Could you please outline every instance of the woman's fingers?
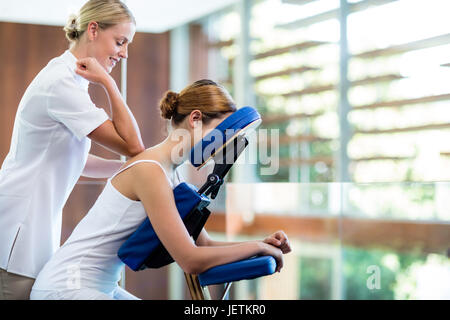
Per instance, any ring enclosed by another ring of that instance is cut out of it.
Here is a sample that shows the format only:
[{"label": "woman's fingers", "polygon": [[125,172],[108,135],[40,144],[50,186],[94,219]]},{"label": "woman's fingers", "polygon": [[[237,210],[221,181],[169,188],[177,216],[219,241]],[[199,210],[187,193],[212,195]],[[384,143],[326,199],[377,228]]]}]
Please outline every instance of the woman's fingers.
[{"label": "woman's fingers", "polygon": [[276,263],[276,267],[275,271],[279,273],[283,266],[283,254],[281,250],[278,247],[271,245],[265,241],[263,241],[263,250],[262,255],[267,255],[271,256],[275,259]]},{"label": "woman's fingers", "polygon": [[282,250],[283,254],[286,254],[292,251],[292,250],[289,244],[285,245],[280,248]]},{"label": "woman's fingers", "polygon": [[75,70],[76,73],[82,76],[86,73],[86,66],[78,62],[77,63],[77,68]]},{"label": "woman's fingers", "polygon": [[280,272],[283,267],[283,255],[282,251],[278,248],[274,247],[272,247],[272,256],[275,258],[277,266],[276,267],[276,272]]},{"label": "woman's fingers", "polygon": [[92,58],[85,58],[77,60],[76,65],[77,63],[77,67],[83,70],[91,70],[92,68],[93,63]]},{"label": "woman's fingers", "polygon": [[284,244],[280,246],[280,248],[283,252],[284,254],[288,253],[292,251],[291,248],[289,240],[286,239],[286,240]]},{"label": "woman's fingers", "polygon": [[80,69],[77,69],[75,70],[76,74],[77,74],[82,77],[90,81],[91,80],[87,79],[88,77],[85,71]]},{"label": "woman's fingers", "polygon": [[87,69],[86,64],[83,63],[79,61],[77,61],[76,66],[77,64],[77,69],[85,70]]},{"label": "woman's fingers", "polygon": [[265,243],[270,244],[274,246],[279,247],[281,245],[281,241],[277,240],[276,238],[270,237],[264,240]]},{"label": "woman's fingers", "polygon": [[90,81],[92,81],[91,73],[92,71],[88,64],[87,64],[85,59],[77,60],[75,72],[79,75],[85,78]]},{"label": "woman's fingers", "polygon": [[282,250],[282,253],[285,254],[291,252],[291,250],[290,243],[286,234],[282,231],[278,231],[273,234],[265,239],[263,242],[274,246]]},{"label": "woman's fingers", "polygon": [[290,243],[286,234],[282,231],[277,231],[274,235],[280,242],[279,248],[281,249],[284,254],[287,253],[289,253],[291,250]]},{"label": "woman's fingers", "polygon": [[280,272],[283,267],[284,262],[283,261],[283,256],[281,250],[277,249],[279,251],[276,258],[275,258],[277,262],[277,265],[276,272]]},{"label": "woman's fingers", "polygon": [[77,60],[76,67],[77,65],[75,72],[91,82],[96,83],[103,83],[108,76],[107,72],[100,64],[95,58],[89,57],[88,58],[84,58]]},{"label": "woman's fingers", "polygon": [[280,230],[281,231],[277,231],[274,235],[276,238],[282,242],[286,241],[287,240],[287,236],[284,232]]}]

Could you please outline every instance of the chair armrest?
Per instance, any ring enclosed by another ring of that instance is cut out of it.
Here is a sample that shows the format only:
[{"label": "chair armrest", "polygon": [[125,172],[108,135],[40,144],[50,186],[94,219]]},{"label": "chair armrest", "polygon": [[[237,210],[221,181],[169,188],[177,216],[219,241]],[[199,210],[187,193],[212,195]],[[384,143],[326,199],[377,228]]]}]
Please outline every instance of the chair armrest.
[{"label": "chair armrest", "polygon": [[276,260],[271,256],[260,256],[214,267],[198,275],[198,278],[201,286],[207,286],[209,285],[226,283],[243,280],[247,280],[273,274],[276,269]]}]

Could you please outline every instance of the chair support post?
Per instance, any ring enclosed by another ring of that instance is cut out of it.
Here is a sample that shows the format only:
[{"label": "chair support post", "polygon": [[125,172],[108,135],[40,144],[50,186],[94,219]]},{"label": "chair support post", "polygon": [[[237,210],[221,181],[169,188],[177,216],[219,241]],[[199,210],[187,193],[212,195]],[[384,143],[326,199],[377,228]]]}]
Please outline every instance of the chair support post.
[{"label": "chair support post", "polygon": [[225,300],[226,297],[231,287],[232,283],[233,282],[228,282],[225,287],[223,294],[221,298],[221,300]]},{"label": "chair support post", "polygon": [[197,276],[192,274],[189,274],[185,273],[185,276],[186,280],[191,296],[192,300],[205,300],[205,296],[203,291],[201,287]]}]

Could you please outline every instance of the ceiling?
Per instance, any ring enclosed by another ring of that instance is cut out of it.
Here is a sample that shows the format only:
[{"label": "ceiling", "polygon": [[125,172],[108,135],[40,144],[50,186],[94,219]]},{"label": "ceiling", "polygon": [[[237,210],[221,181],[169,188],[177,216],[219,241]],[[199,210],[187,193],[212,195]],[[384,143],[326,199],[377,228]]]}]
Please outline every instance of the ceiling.
[{"label": "ceiling", "polygon": [[[163,32],[197,19],[226,7],[238,1],[239,0],[162,0],[123,0],[134,14],[137,22],[137,31],[143,32],[158,33]],[[0,0],[0,21],[23,23],[63,26],[71,13],[76,13],[87,0],[16,0],[12,1],[6,0]]]}]

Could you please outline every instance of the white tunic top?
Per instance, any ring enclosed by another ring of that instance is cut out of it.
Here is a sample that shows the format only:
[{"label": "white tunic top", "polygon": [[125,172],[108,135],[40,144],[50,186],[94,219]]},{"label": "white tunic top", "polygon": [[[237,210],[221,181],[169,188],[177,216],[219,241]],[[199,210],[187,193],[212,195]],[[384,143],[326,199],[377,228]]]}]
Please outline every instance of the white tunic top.
[{"label": "white tunic top", "polygon": [[[60,291],[84,288],[95,289],[105,293],[111,293],[117,286],[124,263],[119,259],[117,254],[120,247],[128,238],[143,222],[147,216],[143,204],[139,201],[132,200],[123,195],[111,184],[111,180],[119,173],[138,163],[147,162],[158,164],[165,173],[161,165],[157,162],[152,160],[138,160],[119,171],[108,180],[104,189],[93,206],[76,227],[68,239],[45,266],[34,283],[33,290],[51,290]],[[166,176],[172,188],[180,182],[181,178],[175,174],[173,178]]]},{"label": "white tunic top", "polygon": [[88,93],[88,81],[75,73],[76,58],[67,50],[60,56],[51,60],[40,72],[28,87],[19,105],[15,120],[10,149],[0,171],[0,267],[12,273],[35,278],[41,269],[60,245],[62,210],[68,197],[81,174],[86,162],[91,143],[87,135],[108,119],[106,112],[93,104]]}]

